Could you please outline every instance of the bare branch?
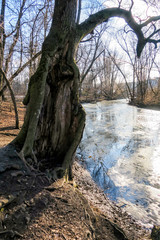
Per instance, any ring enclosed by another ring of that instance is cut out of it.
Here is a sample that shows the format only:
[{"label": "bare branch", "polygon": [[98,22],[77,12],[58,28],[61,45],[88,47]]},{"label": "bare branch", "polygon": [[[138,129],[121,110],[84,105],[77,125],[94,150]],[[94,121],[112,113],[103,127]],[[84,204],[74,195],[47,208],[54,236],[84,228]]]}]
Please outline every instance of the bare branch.
[{"label": "bare branch", "polygon": [[81,43],[83,43],[91,41],[95,36],[93,35],[91,35],[91,37],[85,40],[82,40]]},{"label": "bare branch", "polygon": [[133,0],[131,0],[131,5],[129,11],[131,12],[132,9],[134,4]]},{"label": "bare branch", "polygon": [[26,66],[34,60],[39,56],[41,55],[42,51],[40,51],[37,53],[29,60],[23,65],[10,77],[9,81],[12,81],[17,75],[18,77],[18,74],[24,70]]},{"label": "bare branch", "polygon": [[99,57],[104,51],[105,50],[101,51],[96,57],[96,54],[97,50],[98,46],[95,50],[95,52],[92,60],[89,66],[86,71],[81,78],[81,84],[83,82],[89,72],[93,65],[93,64]]},{"label": "bare branch", "polygon": [[109,8],[100,11],[94,14],[89,16],[89,18],[79,25],[78,29],[78,33],[79,33],[81,38],[83,38],[88,34],[97,26],[104,22],[113,17],[117,17],[124,18],[125,20],[132,29],[138,34],[142,34],[141,30],[139,26],[133,18],[131,12],[128,11],[123,9],[117,8]]},{"label": "bare branch", "polygon": [[[39,51],[38,53],[34,55],[34,57],[29,60],[23,65],[19,68],[18,69],[9,79],[8,81],[10,82],[8,83],[12,82],[13,79],[18,76],[19,73],[23,71],[28,64],[30,64],[30,62],[31,62],[37,58],[37,57],[41,55],[42,51]],[[6,85],[1,89],[0,94],[0,96],[2,96],[4,91],[7,89],[7,85]],[[2,68],[1,71],[3,71]]]},{"label": "bare branch", "polygon": [[[77,29],[78,30],[79,40],[79,41],[85,37],[88,34],[97,26],[104,22],[108,21],[110,18],[115,17],[119,17],[124,19],[132,30],[133,30],[136,35],[138,39],[137,48],[137,55],[139,58],[144,47],[147,42],[150,42],[148,38],[146,39],[142,31],[142,28],[151,22],[160,20],[160,16],[152,17],[148,19],[148,20],[141,24],[138,24],[134,19],[131,12],[120,8],[109,8],[100,11],[94,14],[89,16],[89,18],[79,25]],[[132,4],[133,6],[133,2],[132,0]]]},{"label": "bare branch", "polygon": [[160,32],[160,29],[156,30],[146,39],[148,40],[152,38],[150,37],[152,37],[159,32]]},{"label": "bare branch", "polygon": [[16,32],[14,36],[13,42],[10,47],[9,52],[9,56],[8,54],[7,60],[5,64],[5,72],[7,72],[9,63],[11,59],[13,52],[13,50],[17,42],[19,37],[21,24],[19,23],[21,23],[21,19],[23,15],[23,11],[26,1],[27,0],[23,0],[20,10],[18,18],[16,25]]},{"label": "bare branch", "polygon": [[160,38],[159,40],[151,39],[147,39],[148,44],[149,43],[153,43],[155,46],[155,48],[157,48],[157,44],[160,43]]},{"label": "bare branch", "polygon": [[77,19],[77,23],[78,25],[80,20],[81,10],[82,0],[78,0],[78,10]]},{"label": "bare branch", "polygon": [[151,17],[143,23],[139,25],[141,28],[142,28],[148,25],[149,23],[160,20],[160,16],[153,16],[155,17]]},{"label": "bare branch", "polygon": [[123,0],[118,1],[119,3],[119,8],[120,8],[122,1]]},{"label": "bare branch", "polygon": [[125,83],[127,87],[129,93],[132,99],[132,96],[133,98],[131,90],[127,81],[127,79],[124,73],[120,67],[117,63],[116,60],[111,54],[109,50],[107,50],[108,54],[109,54],[110,58],[112,61],[116,66],[119,71],[123,77],[125,81]]},{"label": "bare branch", "polygon": [[108,21],[108,19],[114,17],[118,17],[122,18],[127,22],[130,27],[135,33],[138,39],[137,50],[137,54],[139,58],[140,56],[140,55],[146,43],[146,39],[144,38],[143,33],[141,29],[141,25],[138,24],[134,19],[131,12],[123,9],[117,8],[109,8],[100,11],[92,15],[86,20],[78,26],[78,33],[80,38],[79,40],[83,39],[86,35],[92,31],[95,27],[104,22]]}]

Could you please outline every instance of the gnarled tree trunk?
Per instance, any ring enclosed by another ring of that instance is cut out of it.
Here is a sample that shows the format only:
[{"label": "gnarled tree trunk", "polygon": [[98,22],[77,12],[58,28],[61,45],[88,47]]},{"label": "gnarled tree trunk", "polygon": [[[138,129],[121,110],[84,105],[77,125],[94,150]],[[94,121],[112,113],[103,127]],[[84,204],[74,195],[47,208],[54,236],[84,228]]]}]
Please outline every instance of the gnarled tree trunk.
[{"label": "gnarled tree trunk", "polygon": [[46,85],[44,101],[39,120],[36,135],[34,148],[35,147],[37,154],[35,154],[41,158],[47,158],[50,162],[51,160],[54,167],[59,167],[58,170],[62,169],[62,176],[64,169],[70,169],[71,164],[71,160],[76,149],[81,139],[83,131],[85,120],[85,115],[84,111],[82,107],[79,103],[77,94],[78,90],[79,74],[78,68],[73,61],[73,58],[68,57],[68,50],[71,51],[68,47],[66,55],[61,55],[57,62],[51,65],[47,78]]},{"label": "gnarled tree trunk", "polygon": [[77,44],[76,33],[76,12],[77,6],[75,0],[64,1],[60,0],[56,1],[55,10],[53,18],[54,20],[52,24],[50,32],[43,45],[41,62],[35,74],[31,78],[27,95],[24,100],[24,102],[27,106],[27,110],[24,124],[21,131],[18,136],[14,141],[17,146],[21,148],[21,157],[26,158],[36,154],[37,159],[47,159],[55,170],[56,169],[61,176],[65,174],[71,177],[71,172],[72,158],[81,139],[85,122],[85,114],[83,109],[78,100],[78,95],[79,71],[74,61],[75,48]]}]

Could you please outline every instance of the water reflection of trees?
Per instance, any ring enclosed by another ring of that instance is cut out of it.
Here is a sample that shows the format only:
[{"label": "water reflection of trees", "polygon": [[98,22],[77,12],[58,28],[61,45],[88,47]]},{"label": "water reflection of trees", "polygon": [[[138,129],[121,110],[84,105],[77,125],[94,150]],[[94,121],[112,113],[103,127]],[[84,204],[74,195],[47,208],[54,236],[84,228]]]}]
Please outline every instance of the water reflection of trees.
[{"label": "water reflection of trees", "polygon": [[[117,162],[119,157],[130,158],[135,154],[136,156],[140,148],[144,148],[153,145],[153,140],[148,134],[144,134],[145,131],[149,132],[150,129],[146,120],[147,115],[143,113],[143,111],[133,107],[125,104],[121,104],[116,102],[108,105],[108,102],[106,106],[100,103],[96,104],[96,108],[91,111],[92,112],[88,111],[87,116],[87,124],[85,140],[82,143],[86,145],[90,144],[89,150],[96,152],[96,159],[102,159],[102,162],[108,160],[106,156],[108,156],[113,159],[117,158],[116,160]],[[94,171],[94,172],[98,171],[95,175],[97,179],[101,174],[103,179],[105,179],[106,169],[99,162],[101,161],[97,160],[97,166]],[[103,174],[100,173],[102,170]]]},{"label": "water reflection of trees", "polygon": [[101,161],[95,161],[94,167],[92,175],[96,182],[98,182],[101,187],[103,187],[103,189],[109,188],[108,187],[109,178],[107,174],[108,170],[103,161],[104,160],[99,160]]},{"label": "water reflection of trees", "polygon": [[[129,202],[143,207],[147,210],[153,202],[153,198],[154,194],[153,189],[158,189],[157,185],[155,185],[160,179],[155,180],[155,176],[152,175],[158,173],[153,170],[153,159],[151,159],[152,149],[159,145],[159,132],[160,126],[159,122],[160,112],[151,112],[151,110],[140,109],[130,106],[114,102],[111,104],[107,104],[104,106],[99,103],[98,104],[103,107],[97,111],[97,107],[93,108],[87,112],[87,123],[84,137],[81,144],[81,153],[84,157],[86,166],[93,178],[97,183],[112,200],[123,199]],[[152,178],[154,178],[154,187],[153,185]],[[120,183],[124,179],[123,185]],[[158,160],[159,156],[155,156]],[[154,199],[155,206],[157,206],[155,202]],[[154,215],[152,211],[152,216]]]}]

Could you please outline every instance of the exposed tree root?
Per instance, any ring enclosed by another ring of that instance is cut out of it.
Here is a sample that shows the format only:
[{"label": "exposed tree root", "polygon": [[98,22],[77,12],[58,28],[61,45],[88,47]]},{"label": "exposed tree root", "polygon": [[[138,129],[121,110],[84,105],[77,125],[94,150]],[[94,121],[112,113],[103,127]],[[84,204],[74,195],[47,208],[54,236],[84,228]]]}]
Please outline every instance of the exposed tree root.
[{"label": "exposed tree root", "polygon": [[11,230],[4,230],[6,231],[2,231],[1,230],[0,235],[9,235],[7,236],[13,238],[17,236],[18,237],[19,237],[23,238],[23,234],[22,236],[19,232]]}]

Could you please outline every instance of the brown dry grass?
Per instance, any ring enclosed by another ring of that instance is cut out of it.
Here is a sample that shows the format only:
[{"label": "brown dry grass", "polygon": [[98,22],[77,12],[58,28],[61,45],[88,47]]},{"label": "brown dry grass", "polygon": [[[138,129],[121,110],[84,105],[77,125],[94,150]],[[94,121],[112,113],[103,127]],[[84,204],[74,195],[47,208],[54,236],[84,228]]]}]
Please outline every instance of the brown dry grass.
[{"label": "brown dry grass", "polygon": [[151,91],[148,91],[145,97],[144,103],[145,105],[149,105],[160,106],[160,94],[158,90],[157,91],[156,89],[154,94],[153,91],[149,90]]},{"label": "brown dry grass", "polygon": [[[12,105],[11,101],[7,101],[0,103],[0,147],[4,147],[5,146],[9,143],[16,137],[19,132],[19,129],[15,129],[15,116],[13,104]],[[25,108],[22,102],[17,102],[17,104],[19,116],[20,127],[22,126],[25,112]]]}]

